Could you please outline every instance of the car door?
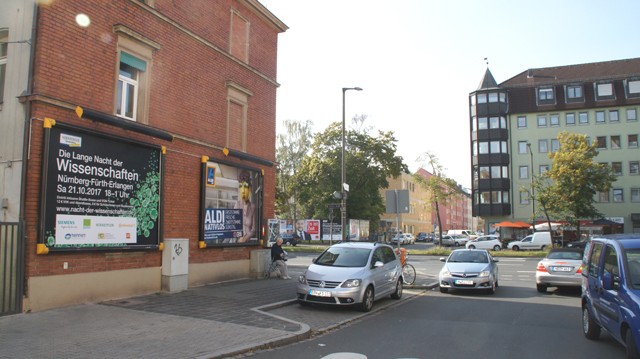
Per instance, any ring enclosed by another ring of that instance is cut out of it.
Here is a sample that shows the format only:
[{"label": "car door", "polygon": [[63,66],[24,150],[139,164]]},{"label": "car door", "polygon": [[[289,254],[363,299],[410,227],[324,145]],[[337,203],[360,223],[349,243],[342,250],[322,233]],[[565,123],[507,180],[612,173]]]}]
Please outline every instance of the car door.
[{"label": "car door", "polygon": [[[598,313],[598,317],[600,321],[601,326],[621,340],[619,331],[621,319],[620,306],[622,302],[619,297],[620,279],[620,269],[621,265],[619,259],[616,248],[608,243],[604,248],[604,252],[601,259],[602,263],[599,269],[598,278],[598,298],[594,300],[593,305]],[[612,289],[607,290],[603,288],[603,276],[606,274],[612,276],[614,284]]]},{"label": "car door", "polygon": [[531,242],[533,241],[533,237],[531,236],[527,236],[520,242],[521,249],[533,249],[537,247]]},{"label": "car door", "polygon": [[[389,275],[388,264],[385,263],[385,261],[389,260],[384,257],[388,255],[384,251],[384,247],[378,247],[374,249],[371,264],[370,262],[371,270],[372,282],[373,282],[376,295],[378,297],[388,291],[389,291]],[[385,264],[381,267],[373,267],[377,260]]]},{"label": "car door", "polygon": [[587,291],[586,295],[590,299],[593,313],[592,314],[600,325],[608,330],[613,325],[612,320],[615,316],[614,311],[611,306],[608,298],[603,298],[605,291],[603,287],[602,277],[604,270],[603,258],[604,244],[600,242],[594,242],[591,249],[588,261],[587,276]]}]

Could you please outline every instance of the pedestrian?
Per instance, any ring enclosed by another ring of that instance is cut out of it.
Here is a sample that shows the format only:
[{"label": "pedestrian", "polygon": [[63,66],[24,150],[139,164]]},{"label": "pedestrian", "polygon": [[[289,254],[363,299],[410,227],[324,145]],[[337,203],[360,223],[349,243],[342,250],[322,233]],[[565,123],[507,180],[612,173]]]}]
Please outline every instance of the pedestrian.
[{"label": "pedestrian", "polygon": [[288,271],[286,261],[287,260],[285,251],[282,249],[282,245],[283,241],[281,238],[277,238],[276,242],[271,248],[271,259],[275,264],[282,276],[282,279],[292,279],[288,275]]}]

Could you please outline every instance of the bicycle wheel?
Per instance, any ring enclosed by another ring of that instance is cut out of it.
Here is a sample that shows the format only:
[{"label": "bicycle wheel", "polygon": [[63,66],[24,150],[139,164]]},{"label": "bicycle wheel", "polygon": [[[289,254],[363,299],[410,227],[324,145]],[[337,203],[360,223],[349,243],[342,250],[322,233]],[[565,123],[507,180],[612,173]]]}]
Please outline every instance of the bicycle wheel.
[{"label": "bicycle wheel", "polygon": [[403,267],[403,281],[405,284],[412,285],[415,281],[416,277],[416,273],[415,269],[413,265],[406,263]]}]

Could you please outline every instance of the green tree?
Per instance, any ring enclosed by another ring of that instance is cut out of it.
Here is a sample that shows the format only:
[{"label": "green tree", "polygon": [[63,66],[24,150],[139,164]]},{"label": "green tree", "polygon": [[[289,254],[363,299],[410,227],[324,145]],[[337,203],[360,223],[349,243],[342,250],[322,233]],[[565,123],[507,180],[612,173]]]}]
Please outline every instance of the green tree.
[{"label": "green tree", "polygon": [[[378,131],[376,137],[369,135],[368,131],[359,131],[350,129],[345,132],[345,176],[350,188],[347,197],[347,218],[369,220],[372,233],[377,230],[380,215],[385,211],[384,200],[379,191],[388,187],[387,177],[396,177],[409,169],[396,154],[397,146],[393,132]],[[292,178],[292,187],[298,196],[298,200],[305,204],[303,215],[307,218],[330,218],[328,204],[338,200],[331,195],[341,188],[342,123],[331,124],[324,132],[316,135],[309,154],[302,162],[301,168]]]},{"label": "green tree", "polygon": [[295,192],[291,185],[291,180],[295,175],[308,152],[310,148],[313,138],[311,129],[312,125],[311,121],[302,122],[290,120],[284,121],[285,132],[277,135],[276,159],[278,163],[276,181],[276,198],[275,209],[276,215],[280,217],[294,219],[301,218],[300,213],[304,211],[300,204]]},{"label": "green tree", "polygon": [[458,185],[454,180],[449,178],[445,175],[443,166],[439,162],[439,160],[436,155],[430,152],[426,152],[418,158],[418,161],[424,162],[424,166],[431,168],[431,176],[425,176],[419,172],[413,175],[414,179],[421,187],[425,189],[428,194],[428,202],[434,204],[435,208],[439,234],[439,238],[442,238],[442,224],[440,214],[440,205],[446,205],[457,197],[461,195],[461,191]]},{"label": "green tree", "polygon": [[554,182],[541,193],[548,201],[547,205],[552,205],[554,213],[565,213],[565,219],[576,226],[578,237],[580,234],[579,219],[588,219],[599,218],[603,216],[595,206],[594,196],[599,192],[608,192],[616,178],[607,164],[598,163],[594,161],[598,154],[596,143],[589,145],[586,135],[564,132],[560,132],[557,137],[561,146],[558,151],[549,153],[549,157],[552,161],[551,169],[544,174]]}]

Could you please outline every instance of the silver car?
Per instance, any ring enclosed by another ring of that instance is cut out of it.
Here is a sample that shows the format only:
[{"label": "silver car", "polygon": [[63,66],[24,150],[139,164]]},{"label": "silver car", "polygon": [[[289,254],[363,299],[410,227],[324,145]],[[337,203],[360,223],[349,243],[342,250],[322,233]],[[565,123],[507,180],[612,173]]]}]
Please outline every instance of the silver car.
[{"label": "silver car", "polygon": [[485,235],[475,238],[477,239],[472,239],[467,242],[465,246],[469,249],[484,249],[498,251],[502,248],[502,244],[499,239],[497,235]]},{"label": "silver car", "polygon": [[581,287],[582,283],[583,255],[583,249],[577,248],[552,248],[549,252],[546,257],[539,262],[536,269],[536,285],[538,292],[543,293],[547,291],[547,287],[551,286],[560,287]]},{"label": "silver car", "polygon": [[447,293],[449,289],[464,290],[483,290],[493,294],[498,286],[498,268],[497,264],[498,260],[492,257],[487,250],[481,249],[459,249],[452,251],[448,258],[439,258],[445,263],[439,274],[439,284],[441,293]]},{"label": "silver car", "polygon": [[362,311],[367,312],[372,309],[374,301],[389,295],[395,299],[400,299],[403,292],[402,267],[392,247],[386,244],[363,242],[346,242],[331,246],[316,258],[304,273],[299,276],[297,288],[297,299],[300,304],[316,303],[336,305],[355,305]]}]

